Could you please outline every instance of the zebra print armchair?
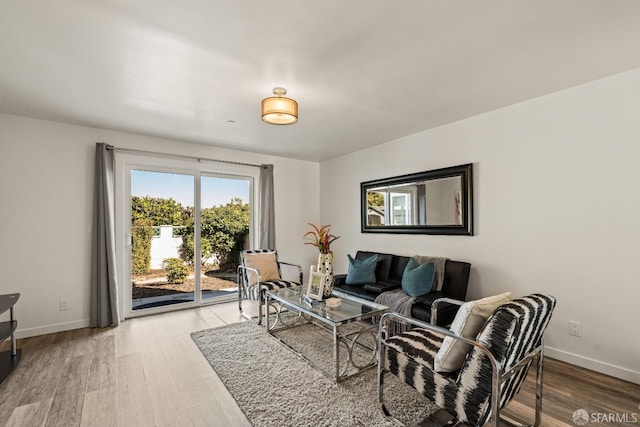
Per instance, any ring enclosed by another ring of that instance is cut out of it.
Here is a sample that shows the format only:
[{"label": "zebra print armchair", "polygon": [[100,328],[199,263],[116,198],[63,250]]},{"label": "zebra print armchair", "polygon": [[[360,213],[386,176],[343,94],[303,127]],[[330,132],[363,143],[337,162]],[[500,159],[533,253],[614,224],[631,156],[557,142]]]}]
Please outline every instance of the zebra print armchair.
[{"label": "zebra print armchair", "polygon": [[[296,287],[302,284],[303,276],[302,269],[300,265],[279,261],[277,251],[273,249],[259,249],[255,250],[246,250],[240,252],[240,263],[237,269],[238,299],[240,312],[244,317],[251,318],[243,312],[242,305],[243,299],[252,299],[260,302],[259,307],[258,324],[261,324],[263,316],[263,304],[265,301],[264,293],[268,290]],[[298,277],[298,281],[283,279],[281,266],[287,266],[291,269],[297,269]]]},{"label": "zebra print armchair", "polygon": [[[536,402],[534,426],[538,426],[541,420],[542,392],[543,336],[555,306],[556,299],[550,295],[533,294],[509,302],[498,307],[485,323],[475,340],[460,337],[443,328],[392,313],[385,314],[382,318],[379,329],[378,372],[378,401],[385,415],[398,424],[403,424],[391,415],[384,403],[384,374],[390,372],[414,388],[457,419],[457,422],[475,426],[482,426],[488,421],[490,426],[498,426],[500,410],[507,405],[518,392],[533,362],[537,357]],[[434,370],[434,358],[446,335],[473,345],[461,369],[453,373],[439,373]],[[388,332],[391,321],[408,323],[414,326],[412,330],[393,336]]]}]

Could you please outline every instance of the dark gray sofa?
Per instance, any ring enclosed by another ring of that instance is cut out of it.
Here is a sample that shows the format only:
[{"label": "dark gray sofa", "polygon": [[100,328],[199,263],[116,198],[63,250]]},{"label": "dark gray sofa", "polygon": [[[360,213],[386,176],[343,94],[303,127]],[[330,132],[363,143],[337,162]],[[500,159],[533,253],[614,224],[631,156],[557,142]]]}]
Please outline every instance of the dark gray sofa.
[{"label": "dark gray sofa", "polygon": [[[334,275],[334,288],[344,293],[372,301],[381,293],[390,290],[401,288],[402,275],[410,257],[376,252],[358,251],[354,257],[360,261],[374,255],[378,255],[378,259],[375,272],[376,282],[359,285],[349,285],[345,284],[346,274]],[[411,316],[429,323],[431,314],[431,304],[435,299],[444,297],[465,301],[471,264],[459,261],[447,260],[445,267],[444,281],[442,291],[433,291],[427,294],[417,297],[411,311]],[[451,323],[458,309],[456,305],[443,304],[438,309],[438,325],[444,326]]]}]

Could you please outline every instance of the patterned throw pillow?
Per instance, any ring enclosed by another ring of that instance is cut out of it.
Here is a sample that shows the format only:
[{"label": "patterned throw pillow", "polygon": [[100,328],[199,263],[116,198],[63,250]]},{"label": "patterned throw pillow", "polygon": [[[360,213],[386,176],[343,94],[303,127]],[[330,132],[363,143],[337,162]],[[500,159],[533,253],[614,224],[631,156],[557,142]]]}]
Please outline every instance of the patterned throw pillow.
[{"label": "patterned throw pillow", "polygon": [[404,270],[401,283],[403,292],[412,297],[420,296],[429,293],[433,285],[435,274],[435,264],[431,262],[420,265],[415,258],[411,258],[407,264]]},{"label": "patterned throw pillow", "polygon": [[374,255],[363,260],[358,260],[348,255],[349,267],[345,283],[348,285],[354,285],[372,283],[376,282],[375,271],[377,263],[377,255]]}]

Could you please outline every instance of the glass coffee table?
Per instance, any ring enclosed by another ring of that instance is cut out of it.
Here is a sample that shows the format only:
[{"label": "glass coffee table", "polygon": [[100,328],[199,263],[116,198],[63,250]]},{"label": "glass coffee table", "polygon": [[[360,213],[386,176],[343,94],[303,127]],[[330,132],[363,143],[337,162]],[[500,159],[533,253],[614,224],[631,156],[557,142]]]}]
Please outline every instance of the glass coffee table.
[{"label": "glass coffee table", "polygon": [[[330,308],[323,302],[307,303],[299,287],[267,291],[265,294],[267,310],[266,319],[266,328],[268,332],[322,373],[337,382],[370,368],[376,366],[377,344],[377,326],[368,320],[375,316],[380,316],[388,311],[388,307],[336,291],[331,295],[341,299],[341,305],[336,308]],[[331,348],[333,355],[332,360],[322,356],[318,357],[317,349],[326,351],[326,347]],[[311,342],[303,343],[301,338]]]}]

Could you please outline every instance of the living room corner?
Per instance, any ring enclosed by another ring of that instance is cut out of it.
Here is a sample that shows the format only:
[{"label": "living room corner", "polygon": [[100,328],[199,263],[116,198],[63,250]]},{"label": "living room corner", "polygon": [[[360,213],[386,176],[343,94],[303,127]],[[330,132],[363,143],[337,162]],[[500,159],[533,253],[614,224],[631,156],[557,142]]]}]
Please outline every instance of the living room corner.
[{"label": "living room corner", "polygon": [[[626,197],[623,182],[632,182],[639,176],[633,163],[639,152],[633,136],[639,129],[629,125],[638,110],[637,102],[627,97],[628,89],[640,86],[640,72],[634,70],[400,139],[321,163],[321,219],[343,236],[334,247],[336,271],[347,272],[347,255],[363,250],[402,254],[443,256],[472,263],[467,296],[472,299],[508,291],[520,296],[533,291],[552,293],[560,303],[547,333],[546,348],[549,356],[633,382],[640,383],[640,368],[636,344],[617,337],[634,335],[635,302],[639,296],[632,267],[636,244],[635,234],[624,225],[628,213],[640,210],[640,199]],[[364,181],[458,164],[474,163],[475,236],[383,235],[360,233],[359,184]],[[615,310],[602,298],[603,283],[615,292]],[[579,321],[582,327],[582,337],[569,335],[569,321]],[[613,208],[624,198],[625,209]],[[609,147],[613,138],[616,149]],[[598,120],[586,120],[597,115]]]}]

